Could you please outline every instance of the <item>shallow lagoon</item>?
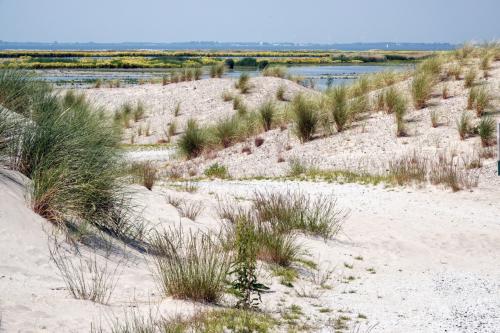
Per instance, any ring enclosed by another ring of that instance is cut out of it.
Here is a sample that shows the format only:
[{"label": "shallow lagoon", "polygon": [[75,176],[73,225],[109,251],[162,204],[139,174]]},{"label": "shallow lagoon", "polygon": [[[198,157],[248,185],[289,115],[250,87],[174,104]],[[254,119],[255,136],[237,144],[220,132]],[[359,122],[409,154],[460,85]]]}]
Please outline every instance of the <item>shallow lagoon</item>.
[{"label": "shallow lagoon", "polygon": [[[91,86],[99,79],[104,81],[111,80],[119,80],[126,84],[136,84],[143,80],[160,79],[165,75],[178,69],[155,70],[143,69],[63,69],[61,70],[55,69],[49,70],[41,70],[37,71],[42,79],[64,86]],[[330,65],[326,66],[320,65],[302,65],[300,66],[288,66],[288,73],[294,76],[300,76],[305,80],[305,84],[311,85],[311,81],[314,88],[322,90],[329,85],[338,85],[348,83],[361,75],[366,74],[384,71],[402,71],[412,69],[414,65]],[[261,75],[261,70],[250,68],[238,67],[232,70],[228,70],[224,75],[224,77],[238,78],[241,73],[247,73],[251,76]],[[208,69],[204,69],[205,74],[204,78],[208,77]]]}]

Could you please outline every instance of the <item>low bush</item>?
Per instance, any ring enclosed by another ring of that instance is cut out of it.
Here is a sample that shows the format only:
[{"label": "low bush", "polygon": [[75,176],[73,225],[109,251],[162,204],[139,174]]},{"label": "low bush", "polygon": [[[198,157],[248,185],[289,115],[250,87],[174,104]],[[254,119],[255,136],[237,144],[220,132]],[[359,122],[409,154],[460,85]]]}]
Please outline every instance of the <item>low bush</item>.
[{"label": "low bush", "polygon": [[215,163],[211,165],[206,169],[205,168],[204,174],[208,177],[220,178],[222,179],[229,178],[229,174],[227,169],[225,166],[218,163]]},{"label": "low bush", "polygon": [[466,170],[460,167],[456,159],[442,154],[439,158],[430,165],[429,178],[432,184],[439,185],[443,185],[455,192],[465,188],[469,189],[478,185],[478,180],[477,175],[470,172],[470,170]]},{"label": "low bush", "polygon": [[210,68],[210,77],[213,78],[221,78],[223,75],[225,71],[225,67],[224,63],[219,63],[212,65]]},{"label": "low bush", "polygon": [[240,134],[240,130],[239,129],[240,125],[238,117],[231,117],[224,119],[220,120],[209,130],[212,134],[215,139],[217,144],[225,148],[229,147],[237,141]]}]

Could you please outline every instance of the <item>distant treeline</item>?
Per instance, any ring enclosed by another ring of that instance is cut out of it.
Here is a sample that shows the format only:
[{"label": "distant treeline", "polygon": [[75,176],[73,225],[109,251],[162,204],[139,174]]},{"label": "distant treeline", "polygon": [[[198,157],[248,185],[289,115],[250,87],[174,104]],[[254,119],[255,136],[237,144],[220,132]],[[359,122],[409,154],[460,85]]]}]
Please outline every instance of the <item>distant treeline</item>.
[{"label": "distant treeline", "polygon": [[301,52],[289,51],[244,52],[240,51],[217,51],[213,52],[197,51],[130,51],[126,52],[120,51],[0,51],[0,67],[13,67],[31,69],[81,68],[173,68],[205,66],[224,61],[228,67],[241,66],[263,68],[270,64],[292,65],[297,64],[316,64],[320,65],[344,63],[373,63],[396,62],[408,62],[417,61],[433,54],[433,52],[423,51],[416,52],[410,51],[387,52],[381,51],[359,52],[323,52],[305,51]]}]

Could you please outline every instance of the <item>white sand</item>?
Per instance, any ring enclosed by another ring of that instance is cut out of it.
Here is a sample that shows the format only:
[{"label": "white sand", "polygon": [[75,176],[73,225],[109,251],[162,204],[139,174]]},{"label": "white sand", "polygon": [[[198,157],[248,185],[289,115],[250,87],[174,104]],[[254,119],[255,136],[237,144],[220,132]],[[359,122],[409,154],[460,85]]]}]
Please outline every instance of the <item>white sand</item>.
[{"label": "white sand", "polygon": [[[314,195],[320,193],[337,195],[340,206],[350,209],[350,215],[338,240],[325,242],[311,237],[300,237],[311,259],[320,262],[322,271],[334,269],[331,290],[322,289],[310,282],[307,271],[301,270],[300,279],[293,289],[280,285],[278,279],[265,274],[265,282],[271,285],[274,293],[264,295],[264,308],[276,316],[286,307],[296,304],[301,306],[309,324],[329,332],[328,319],[339,316],[338,310],[348,311],[347,315],[355,319],[359,312],[367,316],[368,320],[360,320],[362,327],[378,324],[372,332],[439,332],[494,332],[498,331],[498,314],[500,310],[499,286],[500,268],[497,264],[500,257],[499,193],[476,192],[444,193],[438,190],[408,189],[387,190],[380,187],[302,182],[231,182],[215,181],[200,184],[200,190],[195,194],[178,193],[158,187],[152,192],[135,186],[137,200],[145,206],[144,214],[154,225],[175,226],[180,220],[175,208],[165,203],[167,194],[175,194],[190,200],[203,200],[205,209],[196,223],[182,218],[182,225],[198,228],[217,227],[215,210],[216,196],[250,198],[255,189],[280,190],[297,189]],[[48,223],[31,212],[25,203],[23,187],[2,176],[0,182],[0,250],[1,276],[0,280],[2,325],[6,331],[33,332],[44,330],[51,332],[59,331],[88,332],[92,321],[108,323],[109,318],[121,317],[129,306],[137,304],[144,313],[151,307],[164,315],[192,312],[202,306],[160,297],[145,258],[134,252],[128,253],[131,259],[122,266],[118,285],[108,306],[72,299],[53,264],[49,261],[47,235],[42,229],[52,229]],[[299,297],[296,291],[308,293],[314,298]],[[319,313],[320,308],[331,308],[333,313]],[[109,257],[112,265],[118,260],[116,255]],[[352,275],[356,280],[346,283],[345,279]],[[353,269],[344,268],[344,263],[353,264]],[[355,256],[362,256],[364,260],[354,260]],[[376,273],[367,272],[372,267]]]}]

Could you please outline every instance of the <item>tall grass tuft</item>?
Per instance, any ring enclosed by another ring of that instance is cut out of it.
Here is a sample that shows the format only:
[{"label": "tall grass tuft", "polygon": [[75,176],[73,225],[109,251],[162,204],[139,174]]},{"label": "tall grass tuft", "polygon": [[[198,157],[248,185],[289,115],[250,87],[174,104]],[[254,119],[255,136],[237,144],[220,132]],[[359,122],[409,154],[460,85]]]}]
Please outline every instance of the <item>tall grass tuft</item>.
[{"label": "tall grass tuft", "polygon": [[157,179],[158,169],[154,166],[152,162],[149,161],[145,162],[139,162],[131,164],[131,172],[135,180],[151,191]]},{"label": "tall grass tuft", "polygon": [[265,102],[259,107],[258,112],[260,121],[264,130],[265,131],[269,131],[272,127],[276,112],[276,108],[273,102],[272,101],[268,101],[266,102]]},{"label": "tall grass tuft", "polygon": [[399,91],[394,87],[390,87],[385,92],[383,100],[385,101],[385,105],[386,111],[389,115],[390,114],[394,112],[394,109],[398,102],[402,97]]},{"label": "tall grass tuft", "polygon": [[459,119],[458,118],[456,122],[457,126],[457,129],[461,140],[464,140],[469,134],[471,130],[471,121],[469,113],[468,113],[464,111],[461,115]]},{"label": "tall grass tuft", "polygon": [[207,139],[205,131],[199,127],[195,119],[188,120],[185,132],[181,135],[178,141],[178,147],[181,153],[188,158],[194,158],[200,155],[203,151],[207,144]]},{"label": "tall grass tuft", "polygon": [[238,139],[239,131],[239,123],[237,117],[231,117],[219,121],[213,126],[212,131],[214,136],[217,141],[222,147],[226,148],[230,146]]},{"label": "tall grass tuft", "polygon": [[322,196],[314,197],[298,192],[293,192],[289,191],[284,193],[262,192],[255,192],[252,207],[255,211],[259,221],[269,223],[282,232],[289,232],[294,230],[301,231],[322,237],[326,239],[333,238],[339,231],[347,213],[338,208],[336,199],[329,196]]},{"label": "tall grass tuft", "polygon": [[200,232],[184,232],[182,228],[168,230],[162,234],[155,235],[152,241],[155,257],[154,274],[158,284],[164,295],[177,298],[212,303],[218,302],[224,293],[231,262],[231,256],[222,246],[217,235]]},{"label": "tall grass tuft", "polygon": [[475,70],[476,69],[470,68],[468,72],[465,74],[464,79],[464,84],[466,88],[471,88],[474,84],[477,74]]},{"label": "tall grass tuft", "polygon": [[225,67],[224,63],[219,63],[212,65],[210,68],[210,77],[213,78],[221,78],[223,75],[225,71]]},{"label": "tall grass tuft", "polygon": [[287,71],[286,67],[282,66],[266,66],[262,73],[263,76],[272,77],[285,78],[287,75]]},{"label": "tall grass tuft", "polygon": [[250,78],[248,74],[246,73],[242,73],[239,78],[237,83],[236,84],[236,88],[240,90],[241,93],[244,94],[248,93],[250,90]]},{"label": "tall grass tuft", "polygon": [[467,102],[467,110],[472,110],[474,107],[476,100],[476,99],[478,92],[478,88],[476,87],[472,87],[469,91]]},{"label": "tall grass tuft", "polygon": [[339,86],[332,89],[331,94],[332,102],[331,100],[332,106],[332,115],[338,132],[343,131],[349,119],[349,112],[347,100],[348,95],[347,94],[348,92],[346,86]]},{"label": "tall grass tuft", "polygon": [[483,87],[482,87],[477,90],[477,92],[475,98],[475,107],[477,116],[480,117],[484,114],[485,110],[490,106],[491,97],[487,89]]},{"label": "tall grass tuft", "polygon": [[427,102],[430,97],[432,89],[433,83],[433,79],[431,75],[425,72],[421,72],[416,74],[413,79],[412,84],[411,91],[415,108],[420,109],[425,107]]},{"label": "tall grass tuft", "polygon": [[399,137],[406,136],[407,134],[404,118],[405,115],[407,110],[406,101],[404,98],[399,98],[394,106],[394,113],[396,121],[396,135]]},{"label": "tall grass tuft", "polygon": [[[25,121],[17,124],[16,134],[8,139],[8,149],[2,150],[9,162],[11,168],[22,173],[32,180],[31,195],[31,206],[36,213],[61,226],[89,223],[108,232],[114,224],[110,212],[115,211],[123,202],[124,192],[119,184],[121,160],[121,153],[119,148],[120,134],[114,125],[99,113],[83,97],[67,95],[61,99],[54,94],[49,87],[29,77],[21,78],[24,74],[16,72],[0,72],[0,86],[9,86],[11,82],[19,90],[12,96],[8,95],[8,89],[2,92],[2,105],[7,106],[17,114],[24,117]],[[7,124],[12,120],[3,114],[0,123]],[[21,107],[15,104],[21,101],[28,104]],[[27,84],[24,89],[19,82]]]},{"label": "tall grass tuft", "polygon": [[494,141],[495,130],[496,124],[494,119],[490,117],[485,117],[480,120],[480,121],[477,127],[477,131],[480,137],[482,146],[487,147],[492,145]]},{"label": "tall grass tuft", "polygon": [[54,245],[49,246],[50,259],[56,266],[68,290],[74,298],[88,300],[98,303],[105,304],[109,302],[118,280],[118,273],[119,263],[114,267],[109,267],[107,263],[102,264],[98,263],[98,258],[96,254],[85,257],[74,253],[75,258],[71,258],[71,253],[64,253],[61,245],[54,241]]},{"label": "tall grass tuft", "polygon": [[284,85],[280,85],[277,90],[276,93],[276,98],[280,101],[286,101],[287,99],[285,97],[286,89]]},{"label": "tall grass tuft", "polygon": [[315,133],[319,123],[319,116],[317,112],[317,107],[315,102],[302,95],[297,95],[293,100],[291,106],[292,112],[294,116],[295,130],[299,138],[303,142],[310,141]]}]

